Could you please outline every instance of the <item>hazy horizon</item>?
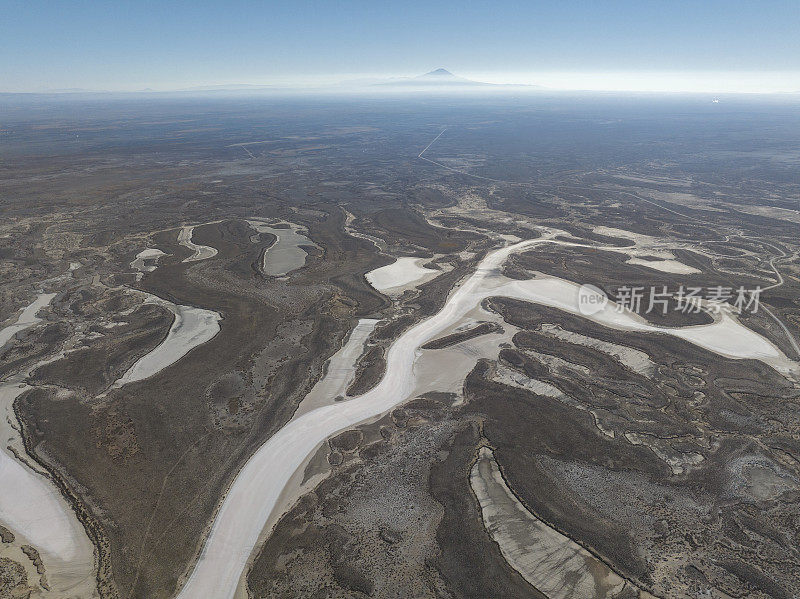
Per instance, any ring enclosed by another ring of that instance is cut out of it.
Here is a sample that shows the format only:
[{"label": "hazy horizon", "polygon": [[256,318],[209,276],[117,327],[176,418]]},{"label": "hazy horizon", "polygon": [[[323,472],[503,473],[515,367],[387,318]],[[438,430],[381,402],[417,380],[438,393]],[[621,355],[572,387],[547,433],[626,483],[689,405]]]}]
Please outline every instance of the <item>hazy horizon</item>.
[{"label": "hazy horizon", "polygon": [[[514,86],[521,92],[526,86],[532,90],[556,91],[730,94],[800,94],[800,72],[561,72],[511,73],[475,71],[453,73],[474,82],[488,83],[498,86]],[[248,80],[229,79],[202,81],[187,81],[182,85],[109,88],[53,87],[44,86],[34,89],[1,89],[0,93],[57,93],[72,92],[105,93],[208,91],[215,89],[260,88],[288,91],[389,91],[380,84],[414,79],[424,73],[347,73],[334,75]],[[493,90],[483,86],[482,90]]]},{"label": "hazy horizon", "polygon": [[796,32],[800,19],[800,4],[789,2],[771,2],[736,6],[716,0],[699,4],[620,1],[608,6],[504,2],[496,3],[407,3],[400,6],[378,6],[361,1],[335,6],[304,1],[290,6],[241,2],[201,4],[139,2],[99,6],[8,2],[0,28],[0,48],[6,61],[0,69],[0,92],[43,92],[68,89],[114,91],[171,90],[224,85],[265,85],[294,88],[327,86],[354,79],[412,77],[440,67],[466,78],[494,83],[529,84],[560,90],[744,93],[800,93],[800,45]]}]

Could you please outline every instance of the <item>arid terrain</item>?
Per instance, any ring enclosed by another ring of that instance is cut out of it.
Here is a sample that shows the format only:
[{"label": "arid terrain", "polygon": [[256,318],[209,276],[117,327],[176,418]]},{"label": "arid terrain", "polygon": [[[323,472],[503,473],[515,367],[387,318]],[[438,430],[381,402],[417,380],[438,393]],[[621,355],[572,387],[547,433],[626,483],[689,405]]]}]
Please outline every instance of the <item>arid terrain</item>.
[{"label": "arid terrain", "polygon": [[800,107],[782,99],[588,95],[540,94],[329,97],[0,95],[0,599],[422,598],[794,598],[800,591]]}]

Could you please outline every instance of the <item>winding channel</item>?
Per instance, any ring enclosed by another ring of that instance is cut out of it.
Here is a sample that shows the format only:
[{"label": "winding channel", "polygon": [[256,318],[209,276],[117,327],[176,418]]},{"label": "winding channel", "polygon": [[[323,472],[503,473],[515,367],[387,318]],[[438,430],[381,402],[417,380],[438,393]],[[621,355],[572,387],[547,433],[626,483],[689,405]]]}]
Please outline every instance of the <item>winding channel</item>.
[{"label": "winding channel", "polygon": [[[65,355],[63,351],[0,381],[0,512],[0,523],[14,534],[17,542],[10,548],[4,544],[0,549],[11,553],[27,543],[36,549],[44,567],[43,574],[34,571],[29,573],[29,580],[47,580],[47,597],[96,597],[95,564],[95,549],[72,509],[46,473],[26,458],[13,408],[16,399],[31,388],[25,381],[32,371],[45,364],[60,359]],[[173,322],[165,339],[155,348],[136,362],[111,388],[115,388],[153,376],[176,362],[194,348],[208,341],[218,333],[221,316],[215,312],[194,307],[180,306],[146,293],[145,303],[159,304],[174,313]],[[0,348],[16,334],[41,322],[37,313],[50,304],[56,293],[40,293],[34,301],[21,312],[16,322],[0,330]],[[26,566],[30,560],[20,551],[14,554]]]},{"label": "winding channel", "polygon": [[[178,596],[182,599],[229,599],[235,596],[238,582],[287,483],[309,455],[331,435],[379,416],[410,397],[414,392],[421,346],[461,319],[487,297],[501,296],[552,306],[577,315],[579,285],[556,277],[539,277],[526,281],[508,279],[500,273],[502,265],[509,255],[543,243],[553,243],[569,246],[574,244],[554,239],[551,233],[543,237],[519,242],[487,254],[473,274],[454,290],[440,312],[409,329],[392,344],[387,353],[385,374],[376,387],[359,397],[317,408],[292,420],[259,448],[240,471],[223,501],[196,563]],[[677,328],[655,327],[636,314],[618,310],[610,303],[596,313],[586,317],[603,325],[620,330],[651,332],[676,336],[727,357],[759,359],[780,371],[797,375],[797,364],[791,361],[772,343],[739,323],[735,317],[725,312],[711,324]]]},{"label": "winding channel", "polygon": [[192,350],[213,338],[220,330],[221,315],[217,312],[190,306],[175,304],[148,293],[145,303],[159,305],[171,311],[174,317],[166,338],[156,347],[138,360],[112,385],[111,389],[120,388],[126,384],[146,379],[158,373],[175,363]]},{"label": "winding channel", "polygon": [[204,245],[200,245],[193,243],[192,238],[195,225],[188,225],[181,228],[177,236],[178,244],[194,252],[193,255],[184,259],[183,262],[192,262],[205,260],[216,256],[218,252],[215,248]]},{"label": "winding channel", "polygon": [[[94,547],[72,509],[45,472],[24,457],[25,453],[13,408],[14,401],[31,387],[24,383],[30,373],[38,367],[63,355],[58,354],[0,381],[0,523],[15,535],[17,547],[26,544],[33,546],[39,554],[49,586],[48,596],[94,597],[96,593],[94,577],[95,565]],[[16,322],[0,331],[0,345],[4,345],[17,333],[41,322],[37,315],[40,310],[48,306],[56,293],[41,293],[20,315]],[[29,581],[34,584],[40,576],[35,570],[29,573]],[[27,565],[28,561],[21,552],[20,561]],[[4,546],[7,551],[15,549]]]},{"label": "winding channel", "polygon": [[49,305],[56,293],[40,293],[37,297],[31,304],[24,308],[14,323],[0,330],[0,349],[16,334],[36,324],[42,320],[36,316],[40,310]]}]

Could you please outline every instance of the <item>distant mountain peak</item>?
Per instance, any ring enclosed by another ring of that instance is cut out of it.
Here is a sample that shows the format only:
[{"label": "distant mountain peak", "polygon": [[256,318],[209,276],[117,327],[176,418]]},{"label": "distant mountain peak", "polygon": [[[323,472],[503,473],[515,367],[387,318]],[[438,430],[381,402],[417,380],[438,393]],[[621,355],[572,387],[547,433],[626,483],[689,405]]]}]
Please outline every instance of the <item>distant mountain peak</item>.
[{"label": "distant mountain peak", "polygon": [[390,86],[396,88],[427,90],[444,89],[459,90],[469,88],[476,88],[487,89],[491,88],[508,89],[514,89],[526,87],[530,88],[535,86],[498,85],[484,82],[475,81],[456,75],[444,68],[437,68],[424,74],[411,77],[406,77],[387,80],[378,83],[375,85]]},{"label": "distant mountain peak", "polygon": [[443,68],[438,68],[431,71],[421,76],[424,77],[437,77],[456,78],[453,74],[447,70]]},{"label": "distant mountain peak", "polygon": [[444,85],[451,84],[472,84],[477,83],[455,75],[446,69],[442,68],[438,68],[424,74],[413,77],[410,81],[419,83]]}]

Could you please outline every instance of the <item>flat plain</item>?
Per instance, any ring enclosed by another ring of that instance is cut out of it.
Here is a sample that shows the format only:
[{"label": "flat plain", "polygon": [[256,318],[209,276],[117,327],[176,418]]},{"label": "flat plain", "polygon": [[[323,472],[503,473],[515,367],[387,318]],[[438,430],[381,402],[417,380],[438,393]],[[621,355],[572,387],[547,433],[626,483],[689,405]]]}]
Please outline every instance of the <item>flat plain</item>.
[{"label": "flat plain", "polygon": [[[3,96],[0,130],[0,481],[0,597],[65,598],[505,597],[509,598],[790,598],[800,595],[800,196],[799,107],[788,99],[589,95],[534,93],[511,94],[282,97],[231,95]],[[585,284],[609,299],[598,311],[585,310]],[[737,304],[737,290],[761,289],[757,306]],[[702,289],[702,298],[686,300],[676,290]],[[641,289],[637,310],[629,290]]]}]

